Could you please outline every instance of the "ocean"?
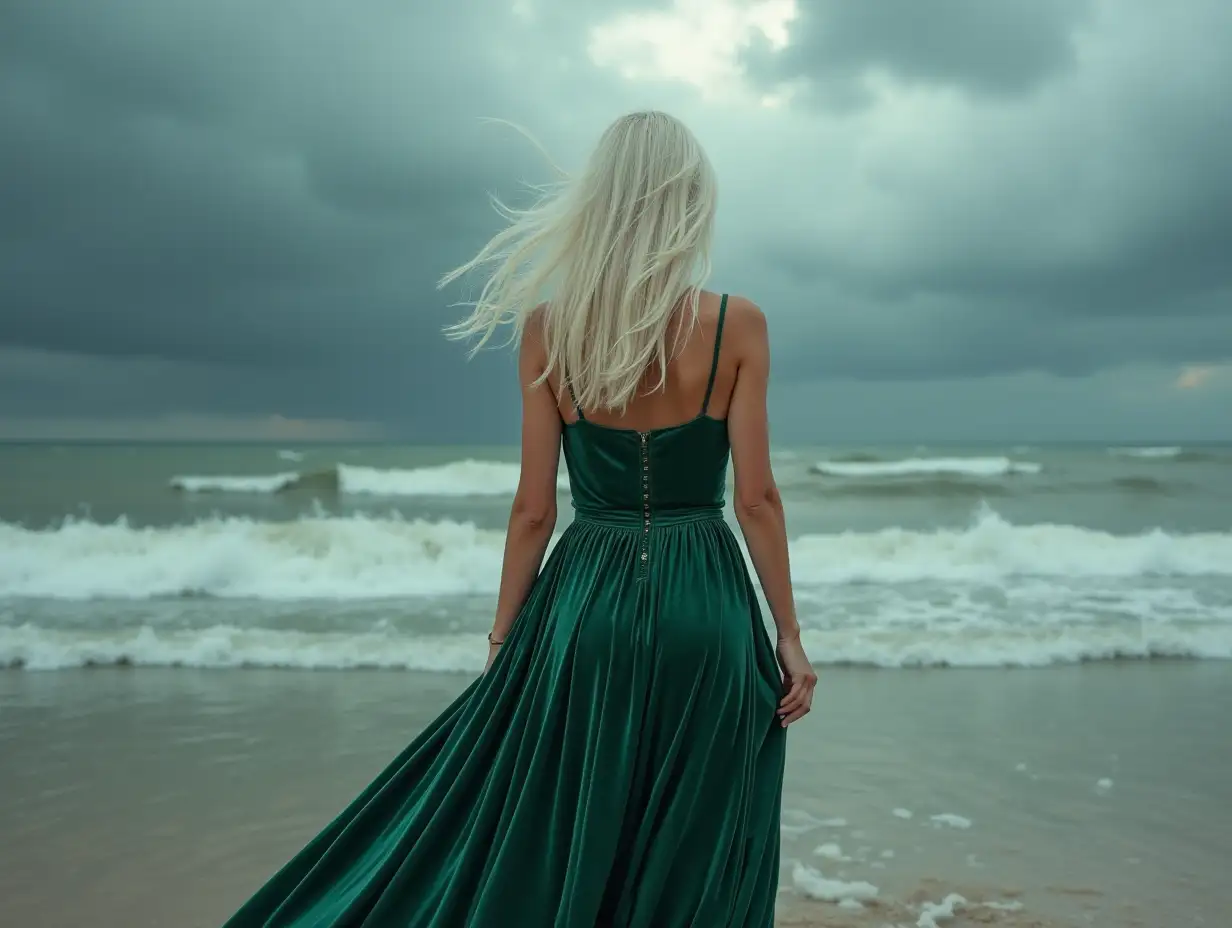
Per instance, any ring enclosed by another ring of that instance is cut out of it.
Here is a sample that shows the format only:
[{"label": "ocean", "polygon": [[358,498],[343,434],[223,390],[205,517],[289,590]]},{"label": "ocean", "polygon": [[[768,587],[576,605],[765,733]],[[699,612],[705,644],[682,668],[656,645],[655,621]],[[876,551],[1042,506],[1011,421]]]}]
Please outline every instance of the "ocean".
[{"label": "ocean", "polygon": [[[1227,925],[1232,899],[1225,872],[1232,855],[1232,741],[1232,446],[796,447],[773,453],[787,511],[794,582],[808,652],[822,673],[812,714],[790,728],[783,800],[778,926],[842,928],[931,925],[1045,928]],[[476,446],[0,445],[0,836],[0,901],[13,924],[110,928],[215,927],[329,821],[481,671],[499,576],[505,520],[518,473],[516,449]],[[567,478],[561,474],[559,532],[569,521]]]},{"label": "ocean", "polygon": [[[518,476],[517,449],[510,447],[11,444],[0,446],[0,665],[42,671],[97,665],[221,668],[379,668],[471,672],[481,669],[499,578],[505,519]],[[903,667],[1032,667],[1060,663],[1153,658],[1232,659],[1232,445],[1021,446],[782,448],[773,457],[785,503],[799,616],[810,655],[820,665]],[[568,479],[561,469],[559,533],[570,519]]]}]

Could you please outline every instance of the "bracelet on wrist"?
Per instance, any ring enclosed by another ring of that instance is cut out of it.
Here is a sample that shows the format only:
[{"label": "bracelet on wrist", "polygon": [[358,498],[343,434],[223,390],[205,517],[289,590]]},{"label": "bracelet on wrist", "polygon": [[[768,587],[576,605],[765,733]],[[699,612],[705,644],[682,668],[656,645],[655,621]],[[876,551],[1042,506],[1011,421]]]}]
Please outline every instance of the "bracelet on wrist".
[{"label": "bracelet on wrist", "polygon": [[489,632],[487,636],[487,639],[491,647],[492,646],[499,646],[504,643],[504,639],[499,639],[501,640],[494,639],[493,633]]}]

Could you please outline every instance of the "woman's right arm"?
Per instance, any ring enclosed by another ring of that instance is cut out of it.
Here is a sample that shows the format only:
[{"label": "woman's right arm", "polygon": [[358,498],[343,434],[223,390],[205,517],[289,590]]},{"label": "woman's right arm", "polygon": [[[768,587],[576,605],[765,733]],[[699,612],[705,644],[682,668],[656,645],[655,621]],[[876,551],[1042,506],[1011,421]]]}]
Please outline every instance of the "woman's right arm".
[{"label": "woman's right arm", "polygon": [[778,711],[784,727],[809,712],[817,678],[802,648],[791,583],[784,506],[773,476],[770,458],[767,401],[770,359],[766,319],[757,306],[743,299],[728,324],[735,321],[740,330],[737,338],[731,339],[738,347],[736,380],[728,410],[728,427],[735,477],[735,513],[778,632],[777,652],[787,692]]}]

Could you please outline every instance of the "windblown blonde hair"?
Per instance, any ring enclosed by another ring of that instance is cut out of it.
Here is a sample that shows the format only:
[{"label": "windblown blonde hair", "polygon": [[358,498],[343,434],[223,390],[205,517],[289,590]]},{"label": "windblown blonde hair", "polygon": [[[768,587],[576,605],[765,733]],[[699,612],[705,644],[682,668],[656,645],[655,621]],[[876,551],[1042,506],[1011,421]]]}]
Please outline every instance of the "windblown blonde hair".
[{"label": "windblown blonde hair", "polygon": [[667,334],[677,306],[684,310],[673,341],[673,352],[696,321],[699,290],[709,276],[717,187],[713,169],[696,138],[680,121],[662,112],[648,111],[621,116],[604,131],[582,175],[539,189],[544,196],[530,209],[517,210],[495,200],[498,211],[510,223],[466,263],[443,277],[442,287],[479,268],[492,268],[469,317],[446,331],[453,338],[479,337],[471,353],[480,349],[503,323],[513,326],[510,342],[519,340],[529,319],[540,303],[547,364],[540,383],[556,372],[560,389],[570,386],[581,408],[625,410],[646,374],[657,361],[658,389],[664,385],[668,360]]}]

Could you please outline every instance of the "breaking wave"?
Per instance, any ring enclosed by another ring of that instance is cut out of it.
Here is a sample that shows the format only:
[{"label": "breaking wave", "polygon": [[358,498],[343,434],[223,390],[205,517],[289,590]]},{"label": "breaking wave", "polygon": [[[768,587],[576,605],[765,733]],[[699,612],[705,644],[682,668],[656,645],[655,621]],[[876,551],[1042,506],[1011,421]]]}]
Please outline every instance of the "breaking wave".
[{"label": "breaking wave", "polygon": [[[519,465],[507,462],[463,460],[440,465],[406,469],[388,469],[340,464],[317,471],[307,472],[292,471],[262,475],[196,475],[176,476],[170,480],[171,488],[188,493],[277,494],[297,492],[333,493],[390,497],[434,497],[511,496],[516,490],[519,477]],[[558,486],[563,490],[568,490],[568,482],[562,473]]]},{"label": "breaking wave", "polygon": [[879,460],[857,459],[854,455],[843,458],[823,460],[812,465],[810,471],[821,476],[848,478],[889,478],[926,476],[930,477],[945,476],[965,478],[993,478],[1011,475],[1035,475],[1041,472],[1042,466],[1037,462],[1019,461],[1006,457],[911,458],[896,460]]},{"label": "breaking wave", "polygon": [[[352,515],[344,517],[309,516],[285,523],[221,517],[170,527],[135,527],[122,520],[107,524],[74,520],[40,531],[0,522],[0,597],[37,597],[76,600],[96,598],[141,599],[182,595],[280,600],[319,599],[335,600],[496,592],[505,533],[466,523]],[[1158,530],[1138,535],[1117,535],[1069,525],[1013,525],[985,507],[968,527],[923,531],[895,528],[876,531],[802,535],[791,542],[792,573],[797,582],[826,584],[934,581],[991,581],[1012,577],[1102,578],[1232,576],[1232,532],[1172,534]]]},{"label": "breaking wave", "polygon": [[1138,447],[1127,446],[1123,447],[1114,447],[1107,449],[1109,454],[1116,457],[1132,459],[1141,462],[1174,463],[1196,463],[1214,461],[1227,457],[1226,451],[1222,453],[1212,450],[1196,450],[1178,446],[1142,446]]}]

